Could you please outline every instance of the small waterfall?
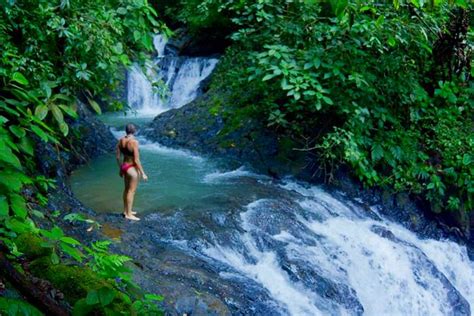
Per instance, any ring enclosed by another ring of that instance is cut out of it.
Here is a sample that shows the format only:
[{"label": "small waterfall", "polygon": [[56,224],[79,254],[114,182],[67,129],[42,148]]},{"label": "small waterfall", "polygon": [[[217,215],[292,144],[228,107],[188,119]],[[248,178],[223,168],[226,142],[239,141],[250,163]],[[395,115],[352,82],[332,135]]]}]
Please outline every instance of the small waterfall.
[{"label": "small waterfall", "polygon": [[[217,64],[218,60],[213,58],[195,57],[191,58],[175,56],[165,55],[165,49],[167,42],[166,38],[160,35],[156,35],[153,40],[153,43],[157,53],[157,57],[152,64],[146,66],[146,76],[141,67],[135,64],[131,68],[128,73],[127,92],[127,99],[129,107],[135,111],[140,116],[152,117],[173,108],[178,108],[190,102],[198,96],[201,82],[209,76]],[[150,82],[150,78],[157,83],[161,80],[168,89],[165,93],[158,93],[154,87],[154,83]]]},{"label": "small waterfall", "polygon": [[171,91],[175,92],[177,93],[172,93],[168,103],[170,107],[175,108],[181,107],[195,99],[198,93],[198,89],[201,82],[210,75],[217,63],[217,59],[197,58],[186,58],[183,62],[177,74]]},{"label": "small waterfall", "polygon": [[158,55],[158,57],[163,57],[164,55],[165,47],[167,43],[167,39],[163,36],[162,35],[158,35],[153,38],[153,44]]}]

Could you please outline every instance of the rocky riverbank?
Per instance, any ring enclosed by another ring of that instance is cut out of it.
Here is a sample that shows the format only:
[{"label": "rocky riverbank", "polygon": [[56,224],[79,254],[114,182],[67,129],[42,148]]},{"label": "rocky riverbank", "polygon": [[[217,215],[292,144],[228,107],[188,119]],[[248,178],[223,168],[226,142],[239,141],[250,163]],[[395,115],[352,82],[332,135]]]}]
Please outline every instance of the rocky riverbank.
[{"label": "rocky riverbank", "polygon": [[[171,147],[186,148],[206,156],[215,157],[225,157],[234,166],[245,165],[260,173],[267,174],[273,177],[280,178],[290,175],[298,179],[314,183],[322,183],[323,179],[315,175],[316,163],[314,157],[310,153],[293,150],[297,145],[288,138],[280,137],[266,127],[263,121],[251,118],[244,122],[237,128],[230,132],[226,132],[226,118],[219,114],[212,113],[209,106],[210,94],[205,94],[193,102],[181,108],[168,111],[156,117],[142,133],[149,139]],[[354,198],[360,197],[369,203],[381,204],[392,220],[401,222],[408,228],[419,233],[423,236],[430,236],[439,235],[472,244],[474,240],[474,214],[469,218],[459,216],[453,213],[437,215],[429,211],[427,205],[418,197],[403,193],[395,194],[381,188],[369,189],[365,188],[356,180],[351,177],[348,169],[343,167],[335,172],[332,187],[339,189]]]}]

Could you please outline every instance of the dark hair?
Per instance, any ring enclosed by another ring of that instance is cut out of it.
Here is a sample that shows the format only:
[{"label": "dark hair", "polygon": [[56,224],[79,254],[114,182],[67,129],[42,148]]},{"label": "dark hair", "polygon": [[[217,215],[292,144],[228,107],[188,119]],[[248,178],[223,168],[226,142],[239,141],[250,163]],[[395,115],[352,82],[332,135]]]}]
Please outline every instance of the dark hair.
[{"label": "dark hair", "polygon": [[125,128],[126,133],[127,135],[132,134],[134,134],[136,131],[136,127],[132,124],[127,124]]}]

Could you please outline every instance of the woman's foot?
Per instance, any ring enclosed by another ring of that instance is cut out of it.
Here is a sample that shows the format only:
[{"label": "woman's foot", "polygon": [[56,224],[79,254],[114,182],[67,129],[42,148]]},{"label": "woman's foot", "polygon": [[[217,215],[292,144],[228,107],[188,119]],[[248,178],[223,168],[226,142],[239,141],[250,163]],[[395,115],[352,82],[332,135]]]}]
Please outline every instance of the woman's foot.
[{"label": "woman's foot", "polygon": [[[136,215],[138,213],[134,211],[131,212],[132,215]],[[124,216],[125,218],[127,216],[125,212],[121,214]]]},{"label": "woman's foot", "polygon": [[136,216],[132,214],[130,215],[125,215],[125,218],[131,220],[138,221],[141,219],[137,217]]}]

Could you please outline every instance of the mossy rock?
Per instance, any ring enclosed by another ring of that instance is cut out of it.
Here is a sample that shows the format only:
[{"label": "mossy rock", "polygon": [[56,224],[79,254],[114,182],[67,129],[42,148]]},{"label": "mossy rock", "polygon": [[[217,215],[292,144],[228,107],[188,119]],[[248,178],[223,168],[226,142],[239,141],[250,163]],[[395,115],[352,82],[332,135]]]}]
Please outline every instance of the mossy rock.
[{"label": "mossy rock", "polygon": [[92,290],[98,290],[105,287],[113,290],[116,294],[112,303],[106,307],[117,312],[131,310],[131,305],[127,302],[122,293],[114,289],[113,285],[109,282],[101,278],[93,271],[87,267],[71,266],[60,264],[56,265],[52,264],[49,257],[44,257],[34,260],[30,265],[30,272],[37,277],[50,281],[53,286],[61,291],[69,302],[73,305],[79,300],[87,297],[88,292]]},{"label": "mossy rock", "polygon": [[39,258],[47,256],[49,257],[52,253],[51,248],[41,246],[45,242],[42,238],[35,234],[31,233],[24,233],[19,236],[15,239],[15,243],[19,251],[23,253],[28,260],[33,260]]}]

